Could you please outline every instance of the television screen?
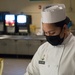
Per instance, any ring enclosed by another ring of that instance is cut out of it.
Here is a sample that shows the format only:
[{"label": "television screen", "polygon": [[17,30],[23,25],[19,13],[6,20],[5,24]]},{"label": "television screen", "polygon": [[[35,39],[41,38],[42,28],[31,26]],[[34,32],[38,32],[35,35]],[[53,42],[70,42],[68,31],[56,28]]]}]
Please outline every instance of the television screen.
[{"label": "television screen", "polygon": [[27,16],[25,15],[17,15],[17,23],[20,24],[25,24],[27,21]]},{"label": "television screen", "polygon": [[14,26],[15,24],[15,15],[13,14],[6,14],[5,17],[5,26]]}]

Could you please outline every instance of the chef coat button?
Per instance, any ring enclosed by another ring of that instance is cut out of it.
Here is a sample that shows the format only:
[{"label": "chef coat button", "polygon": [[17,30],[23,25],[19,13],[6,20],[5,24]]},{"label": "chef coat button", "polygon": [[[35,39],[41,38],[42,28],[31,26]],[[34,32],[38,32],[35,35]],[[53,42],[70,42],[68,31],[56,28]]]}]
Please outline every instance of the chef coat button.
[{"label": "chef coat button", "polygon": [[57,69],[59,67],[57,64]]},{"label": "chef coat button", "polygon": [[50,67],[50,65],[47,66]]}]

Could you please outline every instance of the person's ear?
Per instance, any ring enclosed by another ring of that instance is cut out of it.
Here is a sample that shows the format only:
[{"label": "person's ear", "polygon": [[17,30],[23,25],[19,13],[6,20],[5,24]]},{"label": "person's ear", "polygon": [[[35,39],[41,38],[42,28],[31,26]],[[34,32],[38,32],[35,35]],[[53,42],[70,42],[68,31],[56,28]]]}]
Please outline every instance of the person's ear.
[{"label": "person's ear", "polygon": [[66,24],[63,26],[64,32],[65,33],[66,33],[68,29],[68,28]]}]

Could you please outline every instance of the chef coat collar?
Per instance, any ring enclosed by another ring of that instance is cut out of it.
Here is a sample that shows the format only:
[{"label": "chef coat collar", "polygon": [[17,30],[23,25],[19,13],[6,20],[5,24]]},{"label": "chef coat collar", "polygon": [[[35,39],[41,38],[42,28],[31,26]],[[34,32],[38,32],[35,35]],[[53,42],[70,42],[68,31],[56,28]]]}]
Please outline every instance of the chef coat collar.
[{"label": "chef coat collar", "polygon": [[65,38],[62,44],[63,45],[67,44],[72,36],[74,34],[70,33],[67,37],[66,40]]}]

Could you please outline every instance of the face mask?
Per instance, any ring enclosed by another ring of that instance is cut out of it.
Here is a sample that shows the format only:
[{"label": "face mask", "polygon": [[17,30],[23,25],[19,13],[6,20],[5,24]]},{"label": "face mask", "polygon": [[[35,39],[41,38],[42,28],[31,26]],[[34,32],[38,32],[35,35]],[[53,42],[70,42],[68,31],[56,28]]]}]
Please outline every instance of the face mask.
[{"label": "face mask", "polygon": [[59,35],[53,36],[46,36],[47,41],[54,46],[60,45],[63,41],[64,40],[64,36],[63,38],[60,38],[60,33]]}]

